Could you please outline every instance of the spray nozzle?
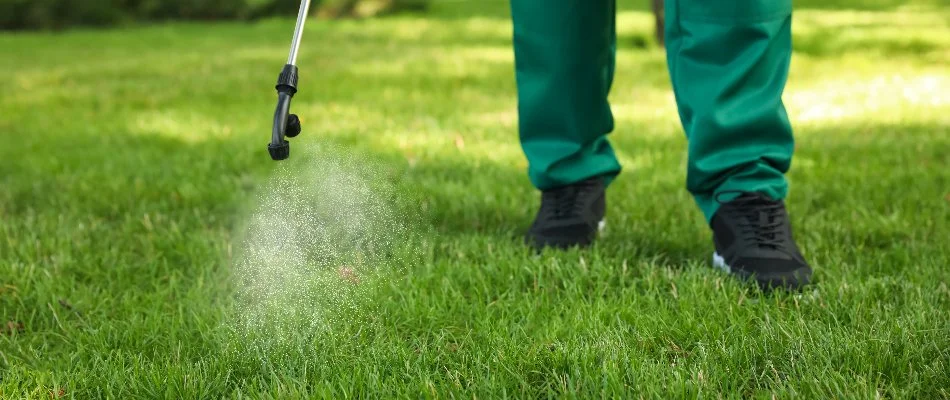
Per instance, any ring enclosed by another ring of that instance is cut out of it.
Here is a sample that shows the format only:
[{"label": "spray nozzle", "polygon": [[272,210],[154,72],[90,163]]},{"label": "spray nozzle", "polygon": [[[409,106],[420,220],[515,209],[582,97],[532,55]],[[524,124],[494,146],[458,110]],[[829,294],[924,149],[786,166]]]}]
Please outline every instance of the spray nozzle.
[{"label": "spray nozzle", "polygon": [[298,69],[295,65],[287,64],[284,67],[279,77],[276,87],[278,94],[278,102],[274,117],[274,122],[272,134],[272,140],[268,146],[268,150],[273,160],[278,161],[287,159],[290,153],[289,142],[284,138],[292,138],[297,136],[301,133],[302,129],[300,121],[297,115],[290,114],[290,108],[292,99],[297,92],[298,76]]}]

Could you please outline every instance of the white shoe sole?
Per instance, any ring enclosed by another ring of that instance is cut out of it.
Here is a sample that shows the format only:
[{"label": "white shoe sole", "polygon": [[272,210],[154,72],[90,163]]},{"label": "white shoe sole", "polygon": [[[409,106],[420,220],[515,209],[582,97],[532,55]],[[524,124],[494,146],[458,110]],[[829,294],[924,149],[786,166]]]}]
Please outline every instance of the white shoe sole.
[{"label": "white shoe sole", "polygon": [[714,252],[712,261],[714,267],[727,273],[731,273],[732,271],[731,267],[727,264],[724,258],[716,252]]}]

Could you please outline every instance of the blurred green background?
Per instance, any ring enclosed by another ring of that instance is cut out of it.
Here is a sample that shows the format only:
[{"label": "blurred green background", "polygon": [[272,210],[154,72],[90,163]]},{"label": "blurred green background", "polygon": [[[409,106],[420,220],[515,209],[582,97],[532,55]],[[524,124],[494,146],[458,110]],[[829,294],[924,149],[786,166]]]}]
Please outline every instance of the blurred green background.
[{"label": "blurred green background", "polygon": [[[0,0],[0,30],[45,29],[60,29],[73,26],[104,26],[125,25],[150,21],[181,20],[252,20],[264,17],[295,14],[300,2],[295,0],[59,0]],[[470,1],[448,0],[313,0],[313,13],[335,18],[376,16],[382,14],[425,11],[432,7],[450,9],[456,13],[479,14],[486,10],[499,10],[499,0],[474,0]],[[795,6],[801,8],[812,8],[882,10],[897,8],[939,6],[943,0],[795,0]],[[634,1],[625,0],[627,8],[648,8],[650,0]]]},{"label": "blurred green background", "polygon": [[[300,3],[296,0],[8,0],[0,0],[0,29],[58,29],[74,26],[102,26],[125,25],[147,21],[180,20],[251,20],[263,17],[296,14]],[[378,15],[392,12],[425,10],[430,0],[312,0],[313,13],[337,17]]]}]

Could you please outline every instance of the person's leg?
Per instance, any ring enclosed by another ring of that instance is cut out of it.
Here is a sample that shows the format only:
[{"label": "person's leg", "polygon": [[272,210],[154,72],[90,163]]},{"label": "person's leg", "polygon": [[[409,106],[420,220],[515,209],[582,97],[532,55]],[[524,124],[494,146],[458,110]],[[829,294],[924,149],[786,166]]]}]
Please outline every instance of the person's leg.
[{"label": "person's leg", "polygon": [[785,174],[790,168],[794,147],[792,130],[782,99],[791,57],[792,0],[667,0],[667,49],[668,65],[681,118],[688,140],[687,186],[713,229],[717,250],[717,263],[741,275],[757,274],[759,281],[771,284],[782,280],[797,285],[808,281],[811,272],[791,238],[791,230],[782,201],[788,192]]},{"label": "person's leg", "polygon": [[738,191],[761,192],[777,200],[786,197],[787,185],[784,176],[790,166],[794,145],[792,130],[782,101],[791,55],[791,0],[667,0],[667,50],[668,64],[681,117],[688,139],[687,185],[707,219],[711,220],[718,208],[717,193]]},{"label": "person's leg", "polygon": [[605,176],[608,181],[622,170],[606,137],[615,126],[607,99],[614,72],[616,42],[615,31],[615,0],[511,0],[511,7],[514,29],[514,44],[518,95],[519,131],[521,144],[529,164],[529,177],[535,188],[545,190],[576,183],[592,177]]},{"label": "person's leg", "polygon": [[566,247],[591,244],[606,213],[605,188],[622,169],[606,137],[615,127],[608,99],[614,71],[616,44],[615,21],[615,0],[511,0],[514,29],[520,141],[529,164],[528,176],[533,185],[542,192],[541,209],[526,236],[526,241],[536,247]]}]

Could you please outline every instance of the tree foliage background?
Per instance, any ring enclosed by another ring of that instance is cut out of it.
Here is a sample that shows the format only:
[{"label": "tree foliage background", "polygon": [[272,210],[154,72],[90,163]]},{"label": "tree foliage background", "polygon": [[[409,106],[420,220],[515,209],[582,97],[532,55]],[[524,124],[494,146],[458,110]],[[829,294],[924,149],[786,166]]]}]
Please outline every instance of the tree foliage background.
[{"label": "tree foliage background", "polygon": [[[0,0],[0,30],[62,29],[74,26],[109,26],[149,21],[176,20],[246,20],[278,15],[294,15],[298,9],[300,0]],[[328,17],[338,18],[364,16],[408,10],[424,10],[430,0],[313,0],[312,12]]]}]

